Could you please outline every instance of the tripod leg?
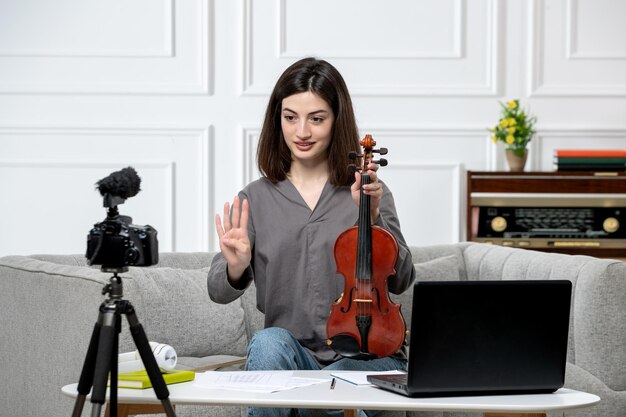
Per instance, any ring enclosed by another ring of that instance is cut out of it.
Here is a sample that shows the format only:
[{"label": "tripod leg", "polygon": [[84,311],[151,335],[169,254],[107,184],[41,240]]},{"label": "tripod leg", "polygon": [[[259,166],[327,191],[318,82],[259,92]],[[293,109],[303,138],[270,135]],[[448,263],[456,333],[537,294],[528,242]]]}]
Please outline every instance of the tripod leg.
[{"label": "tripod leg", "polygon": [[126,314],[129,324],[130,331],[143,363],[145,367],[155,392],[157,398],[160,399],[167,416],[172,417],[176,416],[175,412],[169,400],[169,391],[164,381],[157,363],[142,325],[138,322],[134,309],[129,302]]},{"label": "tripod leg", "polygon": [[111,366],[111,357],[116,334],[115,321],[115,310],[108,310],[103,313],[102,328],[101,328],[97,354],[97,360],[94,372],[93,387],[91,401],[93,405],[92,412],[92,417],[99,417],[101,410],[106,398],[106,392],[109,373]]},{"label": "tripod leg", "polygon": [[94,327],[85,359],[79,380],[77,390],[79,394],[77,397],[72,415],[72,417],[80,417],[84,406],[85,400],[91,389],[93,381],[94,371],[96,360],[97,349],[99,341],[101,325],[100,322],[101,318],[100,315]]},{"label": "tripod leg", "polygon": [[108,417],[117,417],[118,413],[118,392],[117,388],[118,384],[118,371],[119,337],[121,330],[121,317],[119,313],[115,313],[115,328],[113,345],[111,350],[110,371],[110,386],[111,386],[109,398],[110,412]]}]

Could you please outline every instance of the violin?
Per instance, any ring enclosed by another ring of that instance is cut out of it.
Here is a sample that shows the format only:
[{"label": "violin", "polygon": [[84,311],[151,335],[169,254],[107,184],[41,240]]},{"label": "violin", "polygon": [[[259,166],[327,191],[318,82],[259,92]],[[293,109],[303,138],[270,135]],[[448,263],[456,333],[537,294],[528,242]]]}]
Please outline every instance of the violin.
[{"label": "violin", "polygon": [[370,177],[366,174],[368,164],[373,162],[385,167],[388,163],[384,158],[376,161],[371,158],[375,152],[384,155],[388,152],[386,148],[374,149],[376,143],[370,134],[359,141],[364,153],[351,152],[349,156],[352,160],[361,159],[360,169],[354,165],[350,166],[352,170],[361,172],[361,188],[358,221],[356,226],[350,227],[339,235],[334,246],[334,254],[338,273],[344,277],[344,291],[341,297],[331,305],[331,312],[326,325],[327,345],[343,357],[365,360],[389,356],[399,351],[405,342],[406,332],[406,325],[398,304],[394,304],[389,297],[387,282],[388,278],[395,275],[395,265],[398,255],[398,244],[395,238],[389,231],[371,224],[370,196],[363,193],[363,185],[370,183]]}]

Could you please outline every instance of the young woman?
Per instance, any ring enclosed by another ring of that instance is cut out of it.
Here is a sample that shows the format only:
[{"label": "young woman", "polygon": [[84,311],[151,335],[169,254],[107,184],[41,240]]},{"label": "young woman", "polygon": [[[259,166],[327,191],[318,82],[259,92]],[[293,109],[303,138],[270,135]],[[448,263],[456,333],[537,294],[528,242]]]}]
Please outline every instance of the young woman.
[{"label": "young woman", "polygon": [[[323,369],[370,370],[392,370],[406,367],[406,358],[402,352],[390,357],[365,361],[342,358],[327,346],[325,328],[331,305],[343,291],[344,278],[336,272],[333,250],[337,235],[357,222],[361,180],[359,172],[352,174],[347,170],[348,152],[360,150],[358,133],[351,101],[345,82],[337,70],[326,61],[306,57],[291,66],[279,78],[270,98],[260,136],[257,158],[263,177],[244,188],[231,204],[225,203],[222,218],[215,216],[221,252],[214,257],[208,278],[208,288],[211,299],[219,303],[227,303],[242,295],[253,279],[257,290],[257,306],[265,315],[265,329],[255,335],[248,348],[247,370],[314,370]],[[391,292],[400,293],[409,287],[415,276],[410,252],[402,235],[391,191],[376,177],[377,164],[370,163],[367,174],[371,180],[362,190],[371,197],[371,223],[389,230],[399,242],[399,255],[395,267],[398,275],[389,279],[388,286]],[[250,408],[250,416],[289,416],[291,411],[287,409]],[[300,416],[319,414],[323,410],[297,410]]]}]

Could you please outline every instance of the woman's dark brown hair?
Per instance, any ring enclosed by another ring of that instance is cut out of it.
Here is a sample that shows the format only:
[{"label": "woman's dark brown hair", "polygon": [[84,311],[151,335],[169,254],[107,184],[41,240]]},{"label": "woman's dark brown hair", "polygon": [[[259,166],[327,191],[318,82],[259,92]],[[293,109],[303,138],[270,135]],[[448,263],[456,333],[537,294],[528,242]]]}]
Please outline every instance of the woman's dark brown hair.
[{"label": "woman's dark brown hair", "polygon": [[270,181],[275,182],[284,180],[291,167],[291,153],[284,140],[281,124],[282,100],[292,95],[305,92],[313,92],[325,100],[334,112],[334,122],[331,142],[328,150],[329,182],[334,185],[350,185],[354,180],[354,175],[347,170],[349,151],[359,151],[359,137],[350,96],[345,82],[338,70],[326,61],[313,58],[306,58],[296,62],[286,69],[277,82],[269,100],[261,133],[257,153],[257,161],[259,169]]}]

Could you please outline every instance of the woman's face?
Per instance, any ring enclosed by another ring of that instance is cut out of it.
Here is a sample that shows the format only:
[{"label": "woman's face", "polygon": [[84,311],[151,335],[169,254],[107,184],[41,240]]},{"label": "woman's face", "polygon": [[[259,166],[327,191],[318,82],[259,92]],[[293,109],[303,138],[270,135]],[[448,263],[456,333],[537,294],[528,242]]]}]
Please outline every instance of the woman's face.
[{"label": "woman's face", "polygon": [[303,92],[286,97],[282,102],[281,111],[281,125],[284,139],[291,152],[294,161],[307,163],[327,160],[327,151],[331,141],[334,119],[334,114],[328,103],[314,92]]}]

